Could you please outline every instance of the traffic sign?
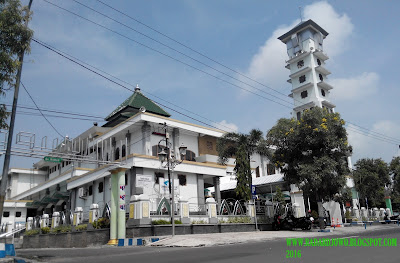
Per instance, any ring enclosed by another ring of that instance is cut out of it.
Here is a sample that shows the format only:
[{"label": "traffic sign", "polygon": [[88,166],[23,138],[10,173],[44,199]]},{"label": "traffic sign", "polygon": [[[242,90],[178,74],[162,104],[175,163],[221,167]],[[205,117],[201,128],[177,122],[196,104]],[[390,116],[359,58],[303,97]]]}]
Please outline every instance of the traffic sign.
[{"label": "traffic sign", "polygon": [[45,156],[44,159],[44,161],[59,163],[60,163],[64,160],[61,158],[55,157]]}]

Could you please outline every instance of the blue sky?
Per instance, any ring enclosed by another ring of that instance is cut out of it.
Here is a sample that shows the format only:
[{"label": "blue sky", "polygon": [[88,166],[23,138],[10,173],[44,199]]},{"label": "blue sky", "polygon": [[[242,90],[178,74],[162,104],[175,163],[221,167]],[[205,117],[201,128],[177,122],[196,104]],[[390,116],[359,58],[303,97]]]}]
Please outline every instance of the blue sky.
[{"label": "blue sky", "polygon": [[[398,50],[400,24],[397,13],[400,8],[400,3],[393,1],[179,1],[103,1],[143,23],[234,70],[233,72],[130,19],[121,15],[95,0],[83,1],[89,6],[220,71],[230,75],[236,80],[207,67],[85,8],[74,1],[49,1],[109,28],[215,76],[283,104],[287,107],[259,97],[160,54],[72,15],[41,0],[34,0],[32,6],[33,18],[29,25],[35,32],[34,37],[101,69],[133,85],[139,84],[144,94],[156,101],[153,94],[215,122],[223,130],[233,129],[244,133],[256,127],[266,132],[282,117],[289,118],[293,101],[289,98],[273,91],[266,86],[288,95],[292,87],[287,82],[289,71],[284,68],[287,58],[285,45],[276,38],[290,29],[300,21],[298,6],[302,6],[304,19],[312,19],[330,33],[324,43],[324,51],[330,57],[326,66],[332,73],[327,81],[335,87],[331,93],[331,101],[337,105],[336,110],[346,120],[370,130],[361,131],[351,124],[348,131],[350,144],[354,147],[353,163],[360,158],[381,158],[388,162],[397,154],[400,141],[400,117],[398,78],[400,72],[397,64],[400,58]],[[33,42],[31,53],[25,57],[22,78],[23,82],[41,108],[50,109],[101,116],[106,116],[129,96],[130,92],[83,69]],[[58,135],[42,117],[17,114],[16,131],[35,132],[38,145],[42,136],[48,136],[48,145]],[[74,137],[92,126],[93,121],[48,118],[61,133]],[[35,159],[13,157],[10,166],[30,168]],[[375,132],[396,138],[395,142],[389,143],[371,138]],[[19,105],[34,105],[21,87]],[[169,110],[173,118],[192,122],[196,121]],[[277,97],[272,97],[240,82],[242,81]],[[11,104],[12,92],[0,100]],[[264,87],[244,78],[241,73],[265,85]],[[197,119],[206,120],[182,110],[176,109]]]}]

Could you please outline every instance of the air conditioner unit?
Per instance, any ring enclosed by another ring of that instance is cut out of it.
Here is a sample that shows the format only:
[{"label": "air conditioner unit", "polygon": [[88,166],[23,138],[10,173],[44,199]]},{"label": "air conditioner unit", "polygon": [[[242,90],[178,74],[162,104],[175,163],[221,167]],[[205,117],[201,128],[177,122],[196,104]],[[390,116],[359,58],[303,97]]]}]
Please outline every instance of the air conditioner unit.
[{"label": "air conditioner unit", "polygon": [[86,189],[83,187],[82,187],[78,189],[78,194],[79,198],[86,198],[87,194],[87,189]]}]

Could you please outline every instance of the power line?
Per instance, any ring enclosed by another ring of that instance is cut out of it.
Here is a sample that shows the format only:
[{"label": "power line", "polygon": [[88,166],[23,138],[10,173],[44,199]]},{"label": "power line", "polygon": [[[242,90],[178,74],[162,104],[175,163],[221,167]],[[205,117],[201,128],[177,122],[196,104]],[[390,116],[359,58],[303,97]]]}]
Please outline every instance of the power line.
[{"label": "power line", "polygon": [[[132,92],[134,92],[135,91],[101,74],[94,70],[89,68],[81,63],[71,58],[70,58],[63,54],[57,51],[33,38],[32,39],[33,41],[54,52],[65,58],[78,65],[94,73],[99,76],[100,76],[113,83],[119,86]],[[228,132],[209,124],[185,114],[178,111],[159,102],[155,101],[153,101],[177,113],[196,121],[206,125],[213,128],[226,132]]]},{"label": "power line", "polygon": [[[100,0],[96,1],[107,7],[140,24],[172,41],[180,45],[201,56],[239,75],[245,78],[274,91],[281,95],[286,97],[287,95],[258,81],[252,78],[251,78],[244,74],[229,67],[224,64],[213,59],[208,56],[173,38],[148,25],[129,15],[122,11],[117,9],[110,5],[105,3]],[[398,138],[391,137],[371,130],[351,122],[347,121],[347,122],[356,126],[371,133],[377,134],[383,136],[387,138],[396,140],[400,141]],[[87,6],[86,7],[122,25],[129,27],[124,24]],[[147,36],[136,30],[131,28],[131,29],[140,34]],[[149,37],[151,39],[159,43],[161,42]],[[74,1],[82,5],[84,5],[79,2],[75,0]],[[177,51],[178,52],[182,54],[181,52]],[[301,101],[296,100],[299,102]]]},{"label": "power line", "polygon": [[247,79],[252,81],[273,91],[277,93],[286,97],[287,95],[254,79],[249,77],[246,75],[236,70],[235,70],[228,66],[208,56],[201,52],[196,50],[185,44],[165,34],[154,28],[123,12],[99,0],[97,0],[98,2],[119,13],[144,26],[157,33],[178,44],[203,57],[229,70]]},{"label": "power line", "polygon": [[54,126],[46,117],[40,109],[33,98],[32,97],[25,86],[22,82],[21,80],[21,84],[28,95],[32,101],[35,105],[37,109],[38,109],[40,113],[43,117],[54,130],[55,132],[56,130],[56,134],[57,132],[62,138],[63,136]]},{"label": "power line", "polygon": [[[44,114],[44,116],[53,118],[58,118],[71,119],[87,121],[98,121],[100,120],[94,119],[89,119],[76,117],[62,116],[58,115]],[[34,112],[20,111],[21,110],[17,111],[18,114],[34,116],[43,116],[43,115]]]},{"label": "power line", "polygon": [[400,142],[398,141],[390,140],[383,137],[382,137],[368,133],[363,132],[350,126],[347,126],[346,129],[347,129],[358,134],[363,135],[370,138],[384,142],[395,145],[400,145]]},{"label": "power line", "polygon": [[351,124],[358,127],[357,129],[360,129],[368,131],[370,133],[375,134],[379,136],[381,136],[390,140],[393,140],[397,142],[397,144],[400,144],[400,139],[393,137],[388,136],[381,133],[376,132],[372,130],[365,128],[354,123],[347,121],[347,123]]},{"label": "power line", "polygon": [[[94,24],[129,40],[145,47],[151,50],[167,57],[183,64],[215,78],[219,80],[239,88],[260,97],[276,103],[288,108],[292,109],[292,107],[289,107],[271,99],[254,92],[250,90],[246,89],[219,77],[211,74],[205,71],[200,69],[180,60],[173,57],[153,48],[146,45],[118,32],[95,22],[71,11],[57,5],[46,0],[44,1],[69,13],[79,17],[84,20]],[[262,92],[267,93],[249,84],[235,78],[204,63],[185,54],[171,47],[134,29],[120,22],[85,5],[79,2],[74,0],[76,2],[88,8],[93,11],[106,17],[122,25],[159,43],[173,50],[194,60],[195,61],[213,69],[220,73],[239,81],[242,83],[247,85]],[[250,78],[238,72],[235,72],[242,75],[247,78],[256,82],[261,85],[273,90],[286,97],[286,95],[280,92]],[[159,103],[159,104],[176,112],[182,114],[179,112],[169,107]],[[275,96],[269,93],[266,94],[277,98],[281,100],[282,99]],[[367,130],[369,130],[358,125],[357,126]],[[190,118],[192,118],[184,114],[183,115]],[[219,62],[213,61],[219,64]],[[288,103],[287,101],[283,100],[284,101]],[[382,136],[389,137],[384,135]],[[224,66],[223,64],[220,65]]]},{"label": "power line", "polygon": [[[287,108],[292,109],[291,105],[290,107],[274,100],[267,97],[261,95],[251,90],[242,87],[210,73],[206,71],[191,65],[170,55],[169,55],[149,46],[142,43],[127,36],[109,28],[91,20],[84,17],[69,10],[59,6],[46,0],[42,0],[44,1],[63,10],[80,18],[84,20],[94,24],[100,27],[116,34],[131,41],[149,49],[162,55],[178,62],[203,73],[233,86],[246,91],[260,97],[270,101],[278,104]],[[285,101],[285,102],[289,104],[290,103]]]},{"label": "power line", "polygon": [[[234,80],[246,85],[259,91],[269,95],[286,103],[292,104],[292,103],[286,100],[267,92],[252,85],[241,80],[211,66],[178,50],[164,43],[145,34],[117,20],[86,5],[76,0],[72,0],[75,2],[85,7],[90,10],[107,18],[133,31],[151,40],[172,50],[190,59],[211,69],[230,78],[234,79]],[[266,86],[267,88],[271,89],[275,91],[275,90],[271,88]],[[262,83],[258,83],[264,86]],[[286,94],[284,98],[287,98]]]},{"label": "power line", "polygon": [[[67,53],[58,49],[51,45],[40,40],[36,39],[36,41],[38,41],[47,46],[50,47],[55,50],[64,55],[74,59],[85,65],[97,70],[108,76],[109,76],[125,84],[134,88],[135,88],[135,86],[103,70],[98,68]],[[198,114],[182,107],[164,99],[154,94],[147,91],[141,91],[141,92],[149,95],[165,102],[174,106],[175,107],[190,113],[201,118],[206,120],[212,123],[218,124],[218,125],[226,128],[232,131],[236,131],[229,127],[212,120]],[[223,129],[218,128],[221,130]]]},{"label": "power line", "polygon": [[[89,115],[85,114],[77,113],[73,113],[65,111],[50,109],[46,109],[42,107],[41,106],[40,110],[44,112],[49,112],[62,114],[67,115],[80,116],[85,117],[89,117],[93,118],[100,119],[104,120],[104,117],[100,116]],[[25,106],[18,104],[17,106],[18,108],[34,110],[38,110],[39,109],[35,108],[29,106]],[[0,104],[1,105],[11,106],[10,105],[10,104]]]},{"label": "power line", "polygon": [[[62,53],[57,51],[52,48],[49,47],[35,39],[33,39],[33,41],[64,57],[71,61],[100,76],[128,90],[133,92],[133,90],[128,88],[125,86],[108,78],[101,74],[85,66],[84,66],[73,59],[67,57],[66,53],[62,54]],[[224,131],[224,130],[221,129],[201,121],[191,117],[186,114],[180,112],[166,105],[156,101],[154,101],[164,107],[169,109],[182,115],[189,118],[202,123],[208,126]],[[349,129],[355,132],[374,139],[383,141],[389,143],[398,145],[400,143],[392,141],[390,141],[382,137],[374,136],[370,136],[366,134],[358,132],[353,129]],[[81,62],[86,64],[87,65],[91,66],[90,64],[83,62]],[[113,77],[113,76],[107,73],[106,74],[108,75]],[[128,83],[128,84],[132,86],[132,85]]]}]

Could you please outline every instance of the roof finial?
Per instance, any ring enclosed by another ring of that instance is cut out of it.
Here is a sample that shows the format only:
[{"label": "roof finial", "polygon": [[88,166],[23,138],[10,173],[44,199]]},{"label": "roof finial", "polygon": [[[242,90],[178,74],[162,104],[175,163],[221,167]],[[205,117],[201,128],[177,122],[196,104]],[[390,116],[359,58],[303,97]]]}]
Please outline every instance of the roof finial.
[{"label": "roof finial", "polygon": [[138,84],[137,83],[135,90],[135,92],[140,92],[140,89]]}]

